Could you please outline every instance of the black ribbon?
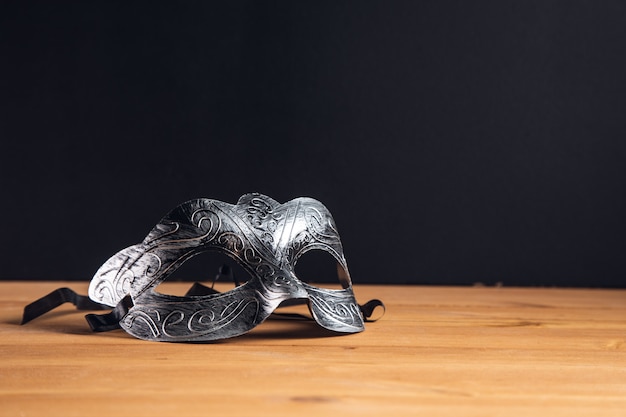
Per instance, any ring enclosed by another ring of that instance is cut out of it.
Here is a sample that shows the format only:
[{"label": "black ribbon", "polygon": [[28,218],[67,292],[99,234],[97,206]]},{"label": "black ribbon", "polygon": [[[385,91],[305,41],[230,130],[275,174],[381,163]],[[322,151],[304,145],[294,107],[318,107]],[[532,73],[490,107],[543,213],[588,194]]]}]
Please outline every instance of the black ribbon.
[{"label": "black ribbon", "polygon": [[104,332],[119,329],[120,327],[119,323],[128,312],[130,308],[134,305],[129,294],[120,301],[112,311],[106,314],[87,314],[85,318],[93,332]]},{"label": "black ribbon", "polygon": [[[383,315],[386,310],[386,308],[384,304],[381,300],[377,299],[373,299],[360,306],[359,307],[364,317],[366,322],[374,322],[378,320]],[[373,312],[378,307],[383,307],[383,314],[376,318],[372,318]]]},{"label": "black ribbon", "polygon": [[71,303],[79,310],[100,310],[109,309],[110,307],[103,304],[97,303],[91,300],[88,296],[80,295],[69,288],[64,287],[55,290],[43,297],[25,306],[21,325],[25,324],[38,317],[58,307],[67,302]]}]

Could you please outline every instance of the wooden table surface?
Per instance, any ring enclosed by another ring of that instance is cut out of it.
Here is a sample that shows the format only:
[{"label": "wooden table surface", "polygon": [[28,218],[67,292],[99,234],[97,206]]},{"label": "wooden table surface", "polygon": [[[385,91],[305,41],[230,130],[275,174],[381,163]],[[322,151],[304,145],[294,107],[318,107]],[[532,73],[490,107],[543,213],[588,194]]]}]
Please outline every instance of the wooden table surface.
[{"label": "wooden table surface", "polygon": [[[22,306],[64,284],[86,294],[87,283],[33,282],[0,282],[0,416],[308,416],[399,416],[626,416],[626,290],[551,289],[475,287],[354,286],[359,301],[380,297],[387,305],[387,312],[379,322],[368,323],[365,333],[337,337],[319,329],[314,322],[267,321],[246,335],[215,344],[177,344],[140,341],[121,331],[92,334],[83,318],[84,312],[77,312],[69,305],[20,327]],[[188,284],[168,284],[169,293],[183,293]]]}]

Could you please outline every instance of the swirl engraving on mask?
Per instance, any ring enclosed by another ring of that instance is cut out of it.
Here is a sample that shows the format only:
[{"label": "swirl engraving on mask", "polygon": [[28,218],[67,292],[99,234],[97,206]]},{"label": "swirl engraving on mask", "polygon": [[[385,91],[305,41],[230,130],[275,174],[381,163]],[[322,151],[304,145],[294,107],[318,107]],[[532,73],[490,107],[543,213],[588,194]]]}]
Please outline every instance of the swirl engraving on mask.
[{"label": "swirl engraving on mask", "polygon": [[213,332],[227,326],[244,313],[248,307],[252,306],[254,313],[252,322],[256,322],[259,311],[259,303],[256,298],[248,297],[241,300],[234,301],[223,307],[222,311],[216,315],[212,309],[199,310],[192,314],[189,319],[187,325],[188,329],[194,333],[204,334],[207,332]]},{"label": "swirl engraving on mask", "polygon": [[305,230],[297,235],[291,240],[290,245],[286,248],[285,252],[286,256],[285,263],[290,264],[294,264],[301,255],[303,251],[310,243],[314,241],[313,237],[309,232]]},{"label": "swirl engraving on mask", "polygon": [[255,269],[256,272],[258,276],[264,279],[266,279],[270,277],[275,273],[276,269],[271,265],[267,263],[260,263]]},{"label": "swirl engraving on mask", "polygon": [[145,262],[145,271],[144,275],[149,278],[155,277],[159,272],[162,266],[162,261],[160,257],[153,253],[149,252],[145,255],[151,258],[152,262],[148,261]]},{"label": "swirl engraving on mask", "polygon": [[144,335],[167,340],[187,340],[199,337],[204,337],[227,327],[233,323],[239,321],[240,316],[246,315],[245,321],[252,327],[258,320],[260,305],[257,299],[252,297],[247,297],[240,300],[235,300],[221,307],[216,314],[215,308],[195,310],[195,302],[178,304],[179,308],[189,304],[189,309],[178,308],[162,314],[157,309],[148,309],[136,307],[129,311],[123,322],[124,326],[132,333],[140,337]]},{"label": "swirl engraving on mask", "polygon": [[165,222],[157,224],[145,240],[144,242],[146,245],[150,245],[154,243],[154,241],[161,239],[169,235],[176,234],[180,228],[180,224],[177,222]]},{"label": "swirl engraving on mask", "polygon": [[313,305],[313,308],[323,312],[325,316],[325,320],[333,320],[342,325],[352,326],[356,327],[362,325],[362,316],[358,305],[354,302],[352,297],[344,297],[340,298],[334,297],[321,297],[317,295],[311,295],[310,299]]},{"label": "swirl engraving on mask", "polygon": [[216,240],[218,244],[222,245],[226,249],[236,254],[241,253],[245,247],[245,243],[241,236],[233,232],[225,232],[220,234]]},{"label": "swirl engraving on mask", "polygon": [[264,289],[263,296],[268,299],[273,299],[282,298],[286,295],[292,294],[295,291],[297,291],[297,287],[294,282],[290,279],[282,275],[278,275],[275,273],[262,279],[264,280],[259,281],[260,286]]},{"label": "swirl engraving on mask", "polygon": [[332,223],[329,216],[323,214],[315,207],[307,207],[305,210],[305,217],[309,231],[319,239],[335,241],[338,240],[338,233],[335,227]]},{"label": "swirl engraving on mask", "polygon": [[259,197],[256,197],[251,199],[247,208],[246,209],[246,218],[248,222],[254,229],[260,240],[266,244],[271,245],[275,243],[274,234],[281,225],[284,215],[279,212],[275,212],[271,204]]},{"label": "swirl engraving on mask", "polygon": [[[146,312],[140,310],[136,310],[127,314],[123,321],[124,325],[129,329],[135,327],[139,327],[148,337],[148,333],[144,330],[149,330],[153,338],[159,337],[161,333],[157,325],[157,322],[160,321],[160,315],[158,311],[152,310],[156,316],[156,321]],[[135,326],[135,322],[141,323],[141,325]]]},{"label": "swirl engraving on mask", "polygon": [[258,255],[254,249],[250,248],[246,248],[243,252],[243,258],[248,264],[253,265],[257,265],[261,263],[262,262],[262,258]]},{"label": "swirl engraving on mask", "polygon": [[185,317],[185,313],[180,310],[175,310],[166,315],[162,323],[161,327],[163,334],[169,337],[176,337],[176,333],[172,334],[168,331],[168,328],[173,329],[177,334],[179,330],[175,327],[184,321]]},{"label": "swirl engraving on mask", "polygon": [[[171,223],[176,225],[175,230],[152,238],[147,244],[150,245],[156,243],[161,246],[170,245],[178,245],[187,246],[198,245],[213,240],[217,235],[221,229],[222,224],[221,219],[217,213],[210,209],[203,208],[194,211],[189,217],[188,225],[193,225],[197,230],[190,230],[188,226],[183,232],[178,222]],[[161,240],[169,235],[178,235],[185,236],[169,240]]]},{"label": "swirl engraving on mask", "polygon": [[[114,305],[123,297],[130,292],[131,285],[135,278],[134,272],[131,269],[124,267],[116,269],[110,269],[101,273],[98,280],[95,284],[94,297],[96,301],[109,305]],[[128,257],[127,259],[124,264],[128,263]]]}]

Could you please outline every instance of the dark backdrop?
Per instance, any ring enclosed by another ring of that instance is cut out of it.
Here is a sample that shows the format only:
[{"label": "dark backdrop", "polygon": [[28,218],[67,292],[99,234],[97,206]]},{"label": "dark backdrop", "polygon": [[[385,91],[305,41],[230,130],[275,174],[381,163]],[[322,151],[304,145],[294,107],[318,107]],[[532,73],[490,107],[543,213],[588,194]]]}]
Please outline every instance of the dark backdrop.
[{"label": "dark backdrop", "polygon": [[2,219],[2,279],[90,279],[100,264],[119,249],[140,241],[162,215],[183,201],[200,196],[234,202],[243,193],[257,190],[282,202],[298,196],[313,196],[328,205],[338,225],[355,283],[383,283],[594,286],[624,286],[626,175],[626,3],[622,1],[434,1],[406,2],[74,2],[2,2],[0,9],[0,107]]}]

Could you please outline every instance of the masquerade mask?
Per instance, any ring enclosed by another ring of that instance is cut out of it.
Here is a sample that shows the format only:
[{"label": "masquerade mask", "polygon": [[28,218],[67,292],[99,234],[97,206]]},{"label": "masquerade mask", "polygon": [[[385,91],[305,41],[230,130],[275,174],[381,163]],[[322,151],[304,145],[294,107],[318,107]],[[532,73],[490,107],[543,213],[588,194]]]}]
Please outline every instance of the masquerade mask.
[{"label": "masquerade mask", "polygon": [[[96,273],[89,286],[89,301],[67,289],[60,289],[25,308],[23,324],[68,300],[83,308],[116,307],[107,315],[87,315],[88,320],[95,331],[120,327],[139,339],[162,341],[208,341],[232,337],[248,332],[268,318],[279,305],[295,300],[306,300],[313,319],[324,328],[343,333],[363,332],[365,319],[382,302],[373,300],[360,307],[356,300],[338,232],[330,212],[319,201],[309,198],[298,198],[283,204],[261,194],[248,194],[241,197],[236,205],[209,199],[192,200],[177,207],[159,222],[142,242],[122,250],[105,262]],[[223,294],[198,285],[185,296],[164,295],[154,289],[188,259],[204,251],[217,251],[227,254],[249,273],[250,280]],[[295,274],[295,265],[302,254],[315,249],[327,252],[336,260],[339,281],[343,288],[338,290],[319,288],[300,280]]]}]

